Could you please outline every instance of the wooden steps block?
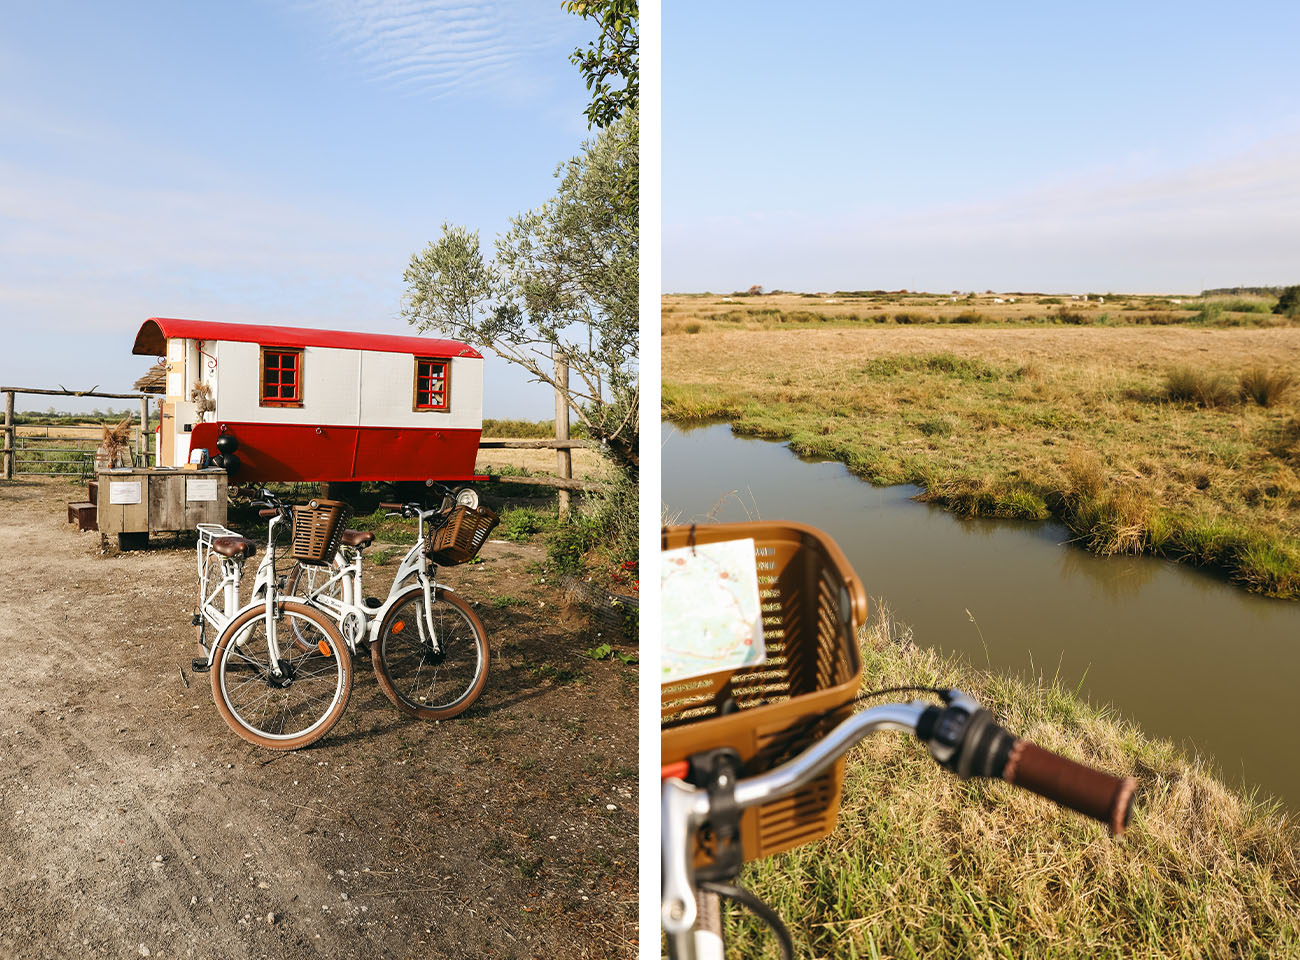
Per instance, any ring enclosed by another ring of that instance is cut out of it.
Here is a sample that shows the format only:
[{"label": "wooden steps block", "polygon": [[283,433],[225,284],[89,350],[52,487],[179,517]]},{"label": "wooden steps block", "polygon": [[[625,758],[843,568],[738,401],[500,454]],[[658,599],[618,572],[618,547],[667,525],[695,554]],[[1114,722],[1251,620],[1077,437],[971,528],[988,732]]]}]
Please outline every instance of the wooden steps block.
[{"label": "wooden steps block", "polygon": [[98,482],[94,480],[88,481],[88,500],[92,503],[97,503]]},{"label": "wooden steps block", "polygon": [[90,502],[69,502],[68,507],[68,522],[77,522],[79,531],[98,530],[97,515],[97,508],[95,504]]}]

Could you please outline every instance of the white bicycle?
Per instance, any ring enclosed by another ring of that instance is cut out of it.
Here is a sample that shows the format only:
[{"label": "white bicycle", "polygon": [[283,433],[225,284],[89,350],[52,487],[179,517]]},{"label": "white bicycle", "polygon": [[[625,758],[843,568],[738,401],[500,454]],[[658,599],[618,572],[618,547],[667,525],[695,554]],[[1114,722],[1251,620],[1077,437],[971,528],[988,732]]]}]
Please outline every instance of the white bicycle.
[{"label": "white bicycle", "polygon": [[[402,559],[386,599],[365,596],[362,580],[362,551],[374,541],[373,533],[345,529],[331,566],[296,563],[288,578],[287,592],[336,623],[349,649],[355,654],[368,645],[372,664],[381,690],[404,715],[441,721],[458,715],[474,703],[486,685],[489,663],[489,647],[485,628],[469,604],[446,585],[435,581],[436,565],[430,558],[432,541],[430,535],[467,516],[477,539],[458,562],[472,558],[495,523],[495,513],[447,500],[439,509],[424,510],[419,503],[381,503],[382,507],[404,517],[418,519],[418,537]],[[304,623],[303,646],[315,641]]]},{"label": "white bicycle", "polygon": [[291,509],[264,490],[261,515],[269,519],[267,545],[256,574],[250,601],[240,603],[244,562],[256,550],[254,542],[220,524],[198,524],[197,560],[199,592],[193,623],[204,656],[192,660],[193,672],[210,672],[214,700],[221,718],[244,740],[265,748],[285,750],[303,748],[324,736],[343,715],[352,689],[352,662],[342,637],[332,620],[299,600],[283,597],[275,571],[276,529],[291,520]]}]

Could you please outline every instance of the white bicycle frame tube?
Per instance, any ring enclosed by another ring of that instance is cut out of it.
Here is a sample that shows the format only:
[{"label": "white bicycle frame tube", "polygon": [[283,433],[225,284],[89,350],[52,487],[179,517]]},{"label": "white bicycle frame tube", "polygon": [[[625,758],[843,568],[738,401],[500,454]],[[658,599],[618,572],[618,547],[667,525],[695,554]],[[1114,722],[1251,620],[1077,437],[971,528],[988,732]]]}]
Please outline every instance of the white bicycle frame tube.
[{"label": "white bicycle frame tube", "polygon": [[[387,613],[399,596],[408,591],[407,581],[415,576],[424,594],[424,622],[419,624],[421,631],[432,643],[436,653],[439,646],[432,615],[434,594],[439,590],[451,591],[449,587],[439,584],[428,575],[429,562],[423,550],[425,520],[438,510],[418,511],[418,537],[401,561],[385,602],[378,608],[368,608],[363,602],[361,550],[357,550],[350,561],[343,550],[351,548],[341,548],[334,558],[335,572],[324,582],[316,586],[302,599],[309,604],[323,608],[339,623],[346,642],[356,652],[352,632],[342,627],[349,617],[358,617],[370,642],[377,642],[379,629]],[[341,599],[329,596],[323,592],[336,583],[340,584]]]},{"label": "white bicycle frame tube", "polygon": [[[223,610],[217,611],[210,601],[217,595],[215,590],[201,602],[200,615],[209,621],[217,631],[218,638],[233,621],[248,610],[260,606],[265,609],[268,647],[274,673],[278,677],[281,672],[279,668],[280,652],[276,638],[277,617],[274,609],[279,596],[276,587],[274,565],[274,539],[276,526],[282,522],[282,515],[278,514],[269,521],[267,546],[257,570],[250,603],[238,607],[240,581],[242,577],[242,562],[224,557],[222,563],[223,577],[221,587],[223,594]],[[239,536],[225,528],[216,531],[215,525],[200,525],[200,537],[197,549],[201,590],[206,593],[207,584],[204,578],[207,556],[211,549],[211,541],[215,536],[224,535]],[[212,665],[218,644],[215,640],[207,651],[208,663]]]}]

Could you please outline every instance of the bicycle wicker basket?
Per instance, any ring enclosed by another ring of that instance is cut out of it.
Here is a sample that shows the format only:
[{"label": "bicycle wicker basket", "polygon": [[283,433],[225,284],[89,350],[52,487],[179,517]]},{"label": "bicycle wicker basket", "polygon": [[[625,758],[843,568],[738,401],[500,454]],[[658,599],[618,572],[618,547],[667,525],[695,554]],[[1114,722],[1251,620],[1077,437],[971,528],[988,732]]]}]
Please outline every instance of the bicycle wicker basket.
[{"label": "bicycle wicker basket", "polygon": [[499,521],[499,516],[491,509],[481,506],[476,508],[457,503],[451,510],[445,523],[429,530],[426,536],[426,553],[430,560],[438,565],[447,566],[465,563],[475,557]]},{"label": "bicycle wicker basket", "polygon": [[299,562],[310,565],[323,565],[331,563],[339,547],[340,538],[352,511],[349,505],[342,501],[314,499],[305,505],[294,505],[291,554]]},{"label": "bicycle wicker basket", "polygon": [[[846,717],[859,686],[862,670],[856,635],[868,612],[865,592],[844,555],[829,536],[809,526],[792,523],[759,522],[668,527],[661,532],[664,550],[720,541],[754,539],[767,659],[755,666],[666,683],[661,686],[661,743],[663,764],[684,760],[698,752],[728,746],[738,751],[747,777],[764,772],[808,746],[825,727],[814,726],[816,719],[830,713],[831,723]],[[741,842],[746,861],[760,859],[828,835],[833,830],[839,809],[844,759],[796,794],[745,811],[741,823]],[[710,862],[710,857],[703,844],[695,856],[698,866]]]}]

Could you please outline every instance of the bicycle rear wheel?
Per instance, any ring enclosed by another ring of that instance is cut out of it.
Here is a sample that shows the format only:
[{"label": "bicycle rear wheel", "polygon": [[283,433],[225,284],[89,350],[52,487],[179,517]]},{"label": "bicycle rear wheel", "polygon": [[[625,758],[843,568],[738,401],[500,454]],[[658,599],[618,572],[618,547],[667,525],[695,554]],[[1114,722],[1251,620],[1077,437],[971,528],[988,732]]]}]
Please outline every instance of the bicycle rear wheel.
[{"label": "bicycle rear wheel", "polygon": [[280,655],[274,666],[269,648],[265,607],[249,608],[226,627],[218,639],[211,674],[212,689],[218,712],[235,733],[250,743],[271,749],[290,750],[307,746],[327,734],[345,711],[352,685],[352,659],[334,623],[317,611],[295,601],[285,601],[275,630]]},{"label": "bicycle rear wheel", "polygon": [[383,619],[376,642],[371,644],[372,662],[380,688],[403,714],[424,719],[447,719],[462,713],[478,698],[486,683],[489,661],[489,648],[485,629],[469,604],[453,592],[434,587],[432,607],[426,620],[424,589],[417,584],[399,595]]}]

